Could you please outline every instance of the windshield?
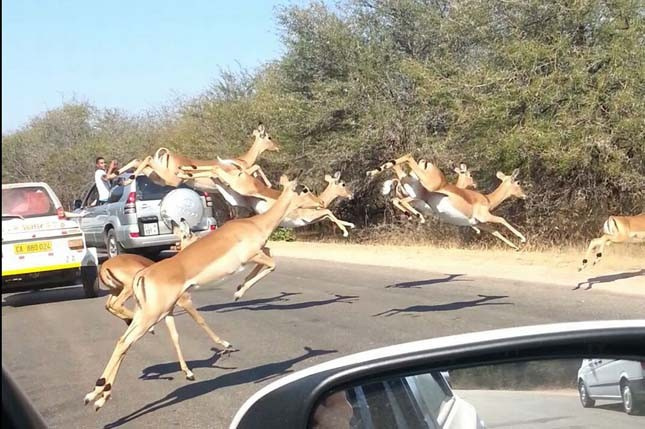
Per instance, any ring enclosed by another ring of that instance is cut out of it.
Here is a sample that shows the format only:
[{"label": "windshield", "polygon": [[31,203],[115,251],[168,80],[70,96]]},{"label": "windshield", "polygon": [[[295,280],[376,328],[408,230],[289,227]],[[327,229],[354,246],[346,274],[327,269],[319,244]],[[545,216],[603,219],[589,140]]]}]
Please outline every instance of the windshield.
[{"label": "windshield", "polygon": [[2,190],[2,212],[3,216],[19,216],[23,218],[56,215],[56,207],[49,194],[45,188],[36,186],[32,187],[24,187],[5,189]]}]

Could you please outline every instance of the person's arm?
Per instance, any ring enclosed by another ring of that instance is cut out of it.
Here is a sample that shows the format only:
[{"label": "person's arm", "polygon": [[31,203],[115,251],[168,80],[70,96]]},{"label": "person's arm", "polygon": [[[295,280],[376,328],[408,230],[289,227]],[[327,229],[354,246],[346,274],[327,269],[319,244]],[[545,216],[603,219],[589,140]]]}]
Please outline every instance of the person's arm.
[{"label": "person's arm", "polygon": [[118,176],[118,168],[117,164],[115,160],[112,160],[110,164],[106,174],[104,176],[104,180],[108,181]]}]

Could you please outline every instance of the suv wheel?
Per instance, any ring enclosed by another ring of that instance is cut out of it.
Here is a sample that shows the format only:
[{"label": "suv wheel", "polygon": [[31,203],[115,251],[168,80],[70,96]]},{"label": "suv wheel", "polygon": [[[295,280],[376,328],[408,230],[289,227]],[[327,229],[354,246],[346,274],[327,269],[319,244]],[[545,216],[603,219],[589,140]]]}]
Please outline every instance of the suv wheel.
[{"label": "suv wheel", "polygon": [[580,400],[581,403],[584,408],[590,408],[594,406],[596,401],[590,398],[586,387],[583,381],[581,379],[578,384],[578,389]]},{"label": "suv wheel", "polygon": [[99,283],[98,270],[95,265],[90,265],[86,266],[81,266],[81,280],[83,287],[86,298],[93,298],[98,296],[99,290]]},{"label": "suv wheel", "polygon": [[124,248],[118,243],[114,229],[107,230],[106,239],[106,247],[109,259],[125,252]]},{"label": "suv wheel", "polygon": [[628,414],[633,415],[631,414],[636,414],[639,410],[638,404],[636,402],[632,391],[629,384],[630,382],[625,380],[621,382],[621,397],[623,404],[624,411]]}]

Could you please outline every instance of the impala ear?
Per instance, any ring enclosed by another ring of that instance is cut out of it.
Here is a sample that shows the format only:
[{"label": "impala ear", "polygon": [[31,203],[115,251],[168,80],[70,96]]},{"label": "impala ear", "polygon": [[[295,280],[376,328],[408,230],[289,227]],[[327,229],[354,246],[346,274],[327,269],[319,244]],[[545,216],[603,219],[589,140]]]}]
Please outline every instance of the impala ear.
[{"label": "impala ear", "polygon": [[336,172],[335,172],[333,177],[337,180],[340,179],[341,173],[342,172],[338,171]]},{"label": "impala ear", "polygon": [[260,122],[257,129],[258,129],[259,132],[263,134],[265,133],[265,128],[262,122]]},{"label": "impala ear", "polygon": [[496,173],[496,177],[501,180],[503,180],[507,177],[503,172],[499,171]]},{"label": "impala ear", "polygon": [[461,163],[460,166],[460,170],[461,168],[462,172],[466,172],[468,169],[466,164],[465,163]]},{"label": "impala ear", "polygon": [[459,167],[455,167],[454,170],[455,173],[460,174],[462,173],[462,171]]},{"label": "impala ear", "polygon": [[280,176],[279,183],[282,187],[286,187],[289,183],[289,181],[288,177],[284,174]]},{"label": "impala ear", "polygon": [[325,181],[330,183],[334,180],[333,179],[330,175],[326,174],[324,178]]},{"label": "impala ear", "polygon": [[511,178],[514,180],[518,177],[519,173],[519,168],[514,169],[511,175]]}]

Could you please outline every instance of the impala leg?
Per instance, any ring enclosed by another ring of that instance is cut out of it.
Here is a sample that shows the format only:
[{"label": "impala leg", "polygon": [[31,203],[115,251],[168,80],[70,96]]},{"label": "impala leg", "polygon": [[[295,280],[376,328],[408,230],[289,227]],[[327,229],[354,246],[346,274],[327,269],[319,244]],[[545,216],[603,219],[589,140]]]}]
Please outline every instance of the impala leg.
[{"label": "impala leg", "polygon": [[588,266],[588,262],[593,258],[592,266],[596,264],[602,256],[604,250],[604,246],[612,241],[610,236],[605,234],[602,237],[591,240],[591,241],[583,259],[581,265],[577,271],[581,271]]},{"label": "impala leg", "polygon": [[346,226],[350,228],[355,228],[355,225],[352,223],[340,220],[328,209],[318,209],[320,210],[315,210],[308,215],[302,216],[302,219],[311,224],[312,223],[319,222],[325,219],[328,219],[337,225],[343,232],[343,236],[347,237],[349,234],[346,228]]},{"label": "impala leg", "polygon": [[[498,231],[490,227],[483,224],[478,225],[478,227],[482,230],[488,232],[508,245],[516,250],[520,249],[513,243],[505,237]],[[474,226],[473,229],[477,230]]]},{"label": "impala leg", "polygon": [[412,197],[407,197],[399,200],[402,206],[407,210],[417,216],[418,216],[420,223],[422,224],[426,222],[425,217],[418,211],[415,208],[410,205],[410,202],[414,200]]},{"label": "impala leg", "polygon": [[206,323],[204,319],[194,306],[191,299],[189,294],[184,293],[178,301],[176,305],[185,310],[193,319],[207,334],[215,343],[220,345],[227,349],[231,348],[233,346],[227,341],[223,340],[214,333],[211,329]]},{"label": "impala leg", "polygon": [[267,187],[271,187],[272,186],[269,180],[268,179],[260,166],[256,164],[246,170],[246,173],[251,175],[258,174],[263,181],[266,185]]},{"label": "impala leg", "polygon": [[195,172],[199,172],[210,171],[213,167],[209,165],[195,166],[183,165],[178,167],[178,169],[182,171]]},{"label": "impala leg", "polygon": [[238,287],[234,297],[235,301],[239,300],[245,293],[249,289],[260,280],[272,272],[275,268],[275,262],[270,254],[270,250],[265,247],[248,262],[254,262],[258,265],[245,279],[243,284]]},{"label": "impala leg", "polygon": [[[160,178],[164,185],[175,186],[173,187],[179,186],[182,182],[181,178],[174,172],[157,162],[152,156],[148,156],[141,162],[131,176],[130,181],[139,174],[144,174],[152,179],[152,174],[154,173]],[[126,184],[131,182],[125,181]]]},{"label": "impala leg", "polygon": [[125,354],[133,344],[141,338],[146,332],[150,328],[156,323],[156,319],[149,317],[145,317],[142,311],[138,311],[135,315],[133,321],[118,341],[112,355],[101,376],[97,381],[94,389],[85,396],[84,400],[85,404],[97,400],[94,407],[96,412],[103,406],[111,394],[114,380]]},{"label": "impala leg", "polygon": [[408,163],[411,168],[413,164],[420,169],[420,168],[410,153],[397,159],[389,161],[382,165],[378,168],[367,172],[368,177],[374,176],[381,172],[385,170],[401,164]]},{"label": "impala leg", "polygon": [[105,307],[108,312],[117,317],[123,320],[128,324],[132,322],[133,315],[132,311],[123,306],[115,306],[115,302],[118,300],[118,296],[110,295],[107,300]]},{"label": "impala leg", "polygon": [[168,314],[165,318],[165,322],[167,326],[173,345],[177,354],[181,370],[183,371],[187,379],[191,381],[195,379],[194,374],[190,370],[187,365],[183,356],[179,343],[179,337],[174,320],[174,316],[172,314]]},{"label": "impala leg", "polygon": [[210,178],[220,178],[210,169],[207,171],[199,171],[194,173],[189,171],[179,172],[177,175],[178,178],[183,179]]},{"label": "impala leg", "polygon": [[504,218],[497,216],[493,215],[487,211],[483,216],[477,216],[477,220],[481,222],[493,223],[497,223],[503,225],[508,229],[515,235],[520,238],[521,243],[525,243],[527,238],[516,229],[507,222]]},{"label": "impala leg", "polygon": [[[132,296],[133,292],[131,287],[125,287],[113,301],[108,300],[106,304],[106,309],[111,313],[123,319],[128,325],[132,322],[133,316],[133,312],[124,306],[125,302]],[[121,317],[119,314],[120,314],[126,317]]]},{"label": "impala leg", "polygon": [[138,168],[138,167],[141,163],[141,161],[137,159],[134,159],[119,169],[118,172],[119,175],[122,174],[132,168]]}]

